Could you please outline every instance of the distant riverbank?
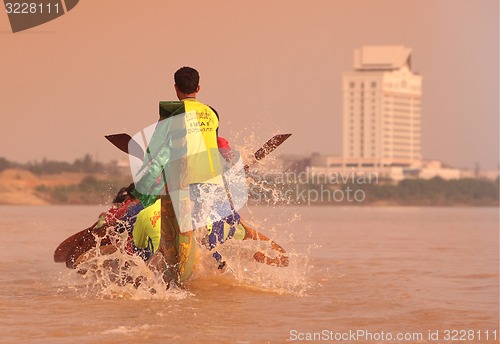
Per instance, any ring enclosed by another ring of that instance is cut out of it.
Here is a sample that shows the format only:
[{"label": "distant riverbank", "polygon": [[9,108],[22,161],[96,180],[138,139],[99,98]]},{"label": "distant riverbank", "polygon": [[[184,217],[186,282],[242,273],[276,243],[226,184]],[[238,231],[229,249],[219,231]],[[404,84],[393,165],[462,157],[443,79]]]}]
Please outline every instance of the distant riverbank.
[{"label": "distant riverbank", "polygon": [[121,187],[129,185],[131,178],[116,176],[110,176],[105,174],[77,173],[44,174],[36,175],[24,169],[8,169],[0,172],[0,204],[5,205],[39,205],[62,204],[104,204],[109,203]]},{"label": "distant riverbank", "polygon": [[[470,179],[446,180],[435,178],[430,180],[405,180],[397,184],[386,183],[376,184],[311,184],[307,183],[297,184],[269,184],[249,185],[249,204],[254,205],[262,204],[311,206],[318,205],[347,205],[394,206],[398,205],[409,206],[499,206],[499,181]],[[118,190],[131,182],[130,177],[100,173],[85,173],[35,174],[23,169],[8,169],[0,172],[0,204],[7,205],[94,204],[109,204]]]},{"label": "distant riverbank", "polygon": [[365,182],[329,183],[316,183],[309,180],[292,183],[282,183],[282,179],[271,179],[259,179],[259,183],[250,187],[249,192],[250,204],[256,204],[261,203],[303,205],[309,206],[318,205],[348,205],[357,206],[361,205],[380,206],[488,206],[499,207],[499,181],[476,179],[444,180],[437,177],[429,180],[417,179],[407,179],[395,184],[390,181]]}]

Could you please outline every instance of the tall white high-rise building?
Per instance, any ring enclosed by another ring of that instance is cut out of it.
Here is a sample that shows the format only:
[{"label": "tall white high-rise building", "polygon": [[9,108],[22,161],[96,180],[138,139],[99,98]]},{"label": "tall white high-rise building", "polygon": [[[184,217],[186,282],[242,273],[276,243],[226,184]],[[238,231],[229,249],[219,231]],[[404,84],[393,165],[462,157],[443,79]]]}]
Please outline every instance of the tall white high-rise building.
[{"label": "tall white high-rise building", "polygon": [[343,73],[343,165],[349,167],[418,166],[421,161],[421,111],[422,77],[411,70],[411,49],[403,46],[365,46],[354,51],[354,70]]}]

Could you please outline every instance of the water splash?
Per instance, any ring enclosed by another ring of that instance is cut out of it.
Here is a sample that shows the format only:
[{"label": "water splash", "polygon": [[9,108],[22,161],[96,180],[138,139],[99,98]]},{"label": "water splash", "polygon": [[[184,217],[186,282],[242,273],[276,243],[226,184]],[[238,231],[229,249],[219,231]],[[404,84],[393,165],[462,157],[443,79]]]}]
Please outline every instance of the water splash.
[{"label": "water splash", "polygon": [[[127,253],[128,236],[126,232],[118,233],[109,227],[105,237],[95,236],[97,244],[95,248],[80,256],[77,261],[79,263],[76,270],[70,270],[67,274],[63,274],[62,278],[66,287],[73,290],[80,296],[84,298],[123,299],[141,300],[148,299],[167,299],[177,300],[186,298],[191,294],[186,290],[182,290],[174,286],[167,286],[159,274],[155,274],[139,256]],[[104,244],[104,238],[109,238],[112,244]]]},{"label": "water splash", "polygon": [[[108,246],[101,246],[102,239],[97,237],[97,248],[82,258],[82,263],[78,266],[80,274],[74,272],[70,284],[83,297],[141,299],[160,299],[177,300],[189,297],[196,293],[202,281],[211,280],[223,281],[237,287],[251,288],[267,292],[285,293],[302,296],[312,287],[309,277],[313,268],[310,264],[310,250],[317,248],[309,246],[305,249],[294,249],[295,237],[311,236],[311,229],[298,226],[301,217],[297,212],[278,205],[285,203],[277,194],[265,203],[267,207],[256,207],[255,212],[247,207],[244,211],[243,220],[273,240],[277,241],[287,252],[290,264],[286,267],[271,266],[255,261],[254,254],[259,251],[271,258],[276,257],[277,252],[272,249],[269,242],[257,240],[237,240],[231,239],[216,248],[226,263],[225,269],[218,269],[218,265],[212,257],[212,253],[202,245],[203,233],[197,233],[197,240],[200,251],[195,271],[185,290],[172,286],[167,286],[159,274],[153,272],[140,257],[128,255],[126,248],[127,235],[108,231],[115,248],[110,250]],[[243,157],[247,157],[246,163],[253,163],[251,156],[256,146],[256,136],[245,134],[244,144],[236,147]],[[265,165],[259,163],[251,166],[256,171],[269,172],[280,163],[276,156],[268,156]],[[249,188],[257,186],[265,191],[273,192],[272,188],[268,188],[264,179],[247,178]]]},{"label": "water splash", "polygon": [[174,286],[167,286],[160,275],[152,271],[147,264],[139,256],[129,255],[126,251],[127,236],[112,231],[108,232],[114,245],[101,245],[103,238],[97,238],[97,247],[80,258],[78,268],[62,276],[67,287],[73,290],[83,298],[123,299],[142,300],[150,299],[179,300],[195,295],[203,281],[210,280],[230,284],[235,287],[251,288],[262,291],[283,294],[304,295],[311,286],[309,279],[311,268],[308,254],[288,249],[294,239],[294,224],[299,218],[297,214],[274,226],[269,226],[269,222],[276,219],[276,214],[272,218],[264,217],[258,220],[247,214],[246,220],[256,228],[267,228],[264,233],[271,238],[281,238],[277,242],[286,249],[289,262],[288,267],[276,267],[256,262],[252,256],[258,251],[273,259],[278,253],[272,249],[269,242],[257,240],[237,240],[231,239],[216,248],[227,264],[223,270],[218,269],[218,265],[212,257],[212,253],[201,244],[202,235],[197,236],[199,255],[195,271],[185,289],[180,289]]}]

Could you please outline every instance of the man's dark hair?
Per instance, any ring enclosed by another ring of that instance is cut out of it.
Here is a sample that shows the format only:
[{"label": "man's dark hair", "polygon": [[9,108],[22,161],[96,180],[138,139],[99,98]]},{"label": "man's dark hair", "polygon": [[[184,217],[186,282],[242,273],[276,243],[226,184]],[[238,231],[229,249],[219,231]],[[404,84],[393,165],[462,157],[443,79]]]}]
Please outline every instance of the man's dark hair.
[{"label": "man's dark hair", "polygon": [[174,77],[175,83],[180,91],[186,94],[190,94],[195,92],[199,84],[199,74],[194,68],[188,67],[183,67],[175,72]]},{"label": "man's dark hair", "polygon": [[113,203],[121,203],[125,202],[126,199],[128,195],[128,188],[126,187],[122,187],[118,192],[116,196],[112,202]]},{"label": "man's dark hair", "polygon": [[122,187],[118,192],[112,203],[122,203],[126,201],[127,197],[134,199],[135,199],[135,197],[132,193],[132,192],[135,188],[135,184],[133,183],[132,183],[127,187]]}]

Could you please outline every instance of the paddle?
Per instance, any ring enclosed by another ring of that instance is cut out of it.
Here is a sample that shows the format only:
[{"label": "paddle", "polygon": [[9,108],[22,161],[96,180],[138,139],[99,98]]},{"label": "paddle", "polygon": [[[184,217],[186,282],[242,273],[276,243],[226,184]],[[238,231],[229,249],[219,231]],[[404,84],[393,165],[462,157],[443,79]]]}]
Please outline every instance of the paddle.
[{"label": "paddle", "polygon": [[[56,249],[54,253],[54,262],[65,262],[68,268],[76,268],[76,261],[79,255],[95,247],[96,243],[94,233],[99,231],[94,229],[95,224],[90,227],[83,230],[73,235],[62,242]],[[105,137],[119,149],[126,153],[134,156],[142,160],[144,156],[144,152],[140,145],[129,135],[125,133],[120,134],[106,135]],[[269,140],[258,150],[254,154],[255,161],[249,165],[245,165],[245,172],[258,161],[262,159],[273,151],[287,139],[292,134],[280,134],[274,136]]]},{"label": "paddle", "polygon": [[106,227],[101,227],[97,229],[93,228],[92,227],[89,231],[85,231],[79,242],[75,245],[66,258],[66,266],[69,268],[75,269],[77,264],[78,264],[77,259],[84,253],[97,246],[96,236],[100,237],[100,245],[103,246],[111,244],[111,240],[109,237],[105,237],[107,233]]},{"label": "paddle", "polygon": [[272,249],[278,253],[277,258],[270,258],[266,256],[263,252],[257,251],[253,256],[256,261],[270,265],[275,266],[282,267],[286,267],[289,263],[289,259],[287,255],[285,250],[279,245],[275,242],[271,240],[265,235],[250,227],[244,222],[240,218],[240,223],[245,230],[245,236],[243,240],[259,240],[269,242]]},{"label": "paddle", "polygon": [[58,246],[54,252],[54,262],[66,262],[67,257],[71,254],[71,252],[80,241],[86,236],[87,232],[91,231],[97,223],[97,222],[91,226],[71,236],[65,240]]},{"label": "paddle", "polygon": [[[104,237],[106,233],[106,229],[103,227],[96,229],[97,222],[91,226],[73,235],[65,240],[58,246],[54,252],[54,262],[65,262],[67,267],[72,269],[76,268],[76,262],[79,256],[92,248],[95,248],[97,243],[95,235],[100,237]],[[101,245],[105,245],[110,243],[110,239],[106,238],[101,241]]]},{"label": "paddle", "polygon": [[256,161],[248,165],[244,166],[245,171],[248,171],[251,166],[268,155],[284,142],[285,140],[289,138],[292,134],[279,134],[274,136],[270,139],[258,150],[254,153],[254,157]]},{"label": "paddle", "polygon": [[126,153],[136,157],[143,161],[144,157],[144,152],[141,146],[129,135],[125,133],[106,135],[105,138],[107,139],[114,145],[122,151]]},{"label": "paddle", "polygon": [[[144,152],[141,146],[129,135],[125,133],[106,135],[105,138],[107,139],[118,148],[124,152],[131,155],[143,160],[144,156]],[[244,166],[246,172],[253,164],[262,159],[268,155],[272,152],[293,134],[279,134],[274,136],[270,139],[259,149],[254,153],[255,162]]]}]

